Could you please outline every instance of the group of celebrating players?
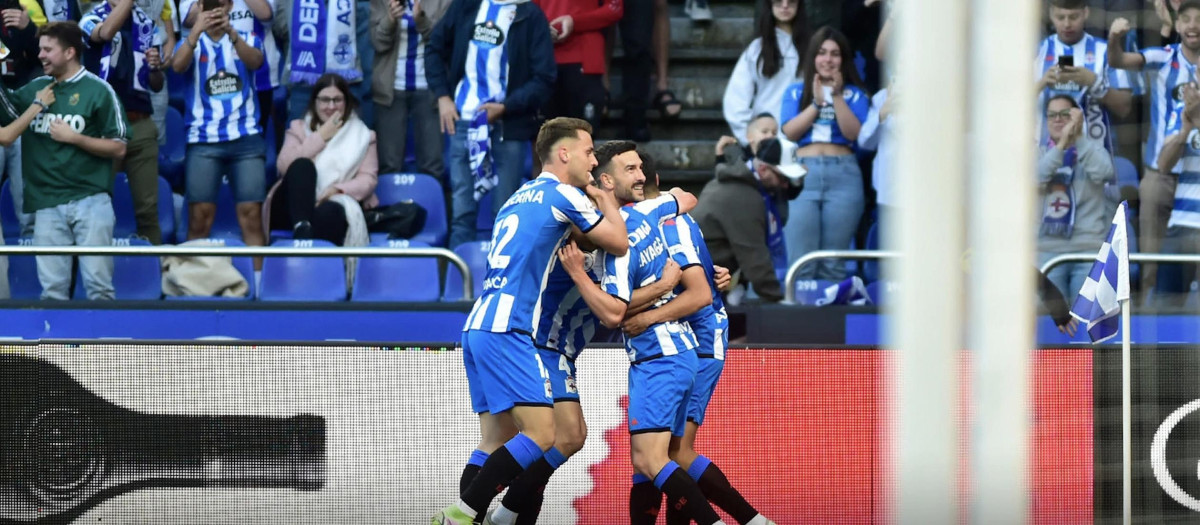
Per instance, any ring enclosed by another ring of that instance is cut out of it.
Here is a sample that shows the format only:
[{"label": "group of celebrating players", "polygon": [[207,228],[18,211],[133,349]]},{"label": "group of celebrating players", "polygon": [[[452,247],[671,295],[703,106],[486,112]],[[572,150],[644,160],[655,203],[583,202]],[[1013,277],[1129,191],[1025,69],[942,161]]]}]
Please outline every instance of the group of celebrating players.
[{"label": "group of celebrating players", "polygon": [[[668,523],[722,524],[710,500],[741,524],[774,525],[746,502],[717,466],[694,450],[694,441],[724,364],[728,322],[720,291],[729,287],[729,272],[713,265],[697,224],[687,214],[698,200],[678,187],[660,195],[652,161],[630,141],[611,141],[593,149],[590,124],[580,119],[555,118],[542,125],[533,148],[543,172],[520,188],[500,207],[494,224],[484,287],[464,325],[463,354],[473,410],[480,416],[481,440],[461,475],[459,501],[434,515],[433,525],[536,523],[545,488],[554,471],[583,447],[586,429],[575,380],[575,361],[599,324],[622,331],[630,360],[628,420],[634,476],[628,507],[631,524],[654,523],[666,493]],[[507,487],[508,492],[499,506],[488,512],[492,500]]]}]

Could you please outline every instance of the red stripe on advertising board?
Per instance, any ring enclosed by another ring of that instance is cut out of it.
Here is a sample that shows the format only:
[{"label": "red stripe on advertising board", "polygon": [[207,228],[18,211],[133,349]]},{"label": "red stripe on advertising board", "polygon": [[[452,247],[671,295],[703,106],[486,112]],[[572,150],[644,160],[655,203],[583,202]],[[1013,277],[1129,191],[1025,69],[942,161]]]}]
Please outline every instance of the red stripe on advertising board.
[{"label": "red stripe on advertising board", "polygon": [[[779,523],[888,523],[892,476],[886,432],[891,398],[887,393],[891,353],[877,350],[793,350],[733,349],[698,438],[697,449],[715,462],[747,500],[766,516]],[[1034,353],[1032,385],[1034,389],[1032,513],[1034,524],[1092,523],[1092,373],[1090,349],[1041,350]],[[610,454],[589,469],[594,485],[592,492],[575,500],[580,524],[603,525],[626,513],[631,476],[628,434],[624,427],[602,433]],[[963,441],[963,466],[968,442]],[[625,410],[628,398],[621,398]]]}]

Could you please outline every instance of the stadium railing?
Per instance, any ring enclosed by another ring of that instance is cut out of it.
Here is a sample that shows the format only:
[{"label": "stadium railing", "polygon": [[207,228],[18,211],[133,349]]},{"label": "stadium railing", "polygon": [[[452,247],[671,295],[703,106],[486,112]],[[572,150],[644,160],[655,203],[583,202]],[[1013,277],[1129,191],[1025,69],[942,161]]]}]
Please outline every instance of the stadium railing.
[{"label": "stadium railing", "polygon": [[784,281],[784,304],[795,304],[796,295],[795,286],[799,271],[804,265],[823,259],[840,259],[873,260],[894,258],[899,256],[899,252],[882,250],[817,250],[806,254],[797,259],[788,269]]},{"label": "stadium railing", "polygon": [[237,247],[197,246],[56,246],[0,245],[0,256],[56,255],[61,256],[197,256],[286,257],[431,257],[445,260],[457,267],[463,276],[463,300],[474,300],[472,273],[465,261],[458,255],[444,248],[342,247],[275,247],[253,246]]}]

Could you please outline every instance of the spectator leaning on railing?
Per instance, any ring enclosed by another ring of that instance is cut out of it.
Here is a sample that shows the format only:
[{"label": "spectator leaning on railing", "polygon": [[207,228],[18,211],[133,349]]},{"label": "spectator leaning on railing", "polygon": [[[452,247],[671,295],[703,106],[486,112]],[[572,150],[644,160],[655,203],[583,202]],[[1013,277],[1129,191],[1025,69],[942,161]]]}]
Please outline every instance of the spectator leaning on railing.
[{"label": "spectator leaning on railing", "polygon": [[[1100,142],[1088,136],[1085,115],[1072,96],[1063,94],[1052,97],[1046,105],[1044,114],[1048,138],[1042,142],[1037,174],[1042,207],[1038,238],[1039,265],[1060,254],[1096,251],[1105,240],[1116,206],[1104,193],[1105,184],[1114,180],[1113,159]],[[1089,262],[1062,264],[1051,270],[1047,276],[1067,297],[1077,296],[1093,265]]]},{"label": "spectator leaning on railing", "polygon": [[[111,199],[114,159],[124,157],[129,127],[118,97],[109,84],[84,69],[80,61],[84,47],[82,31],[75,22],[49,23],[40,30],[40,59],[47,75],[2,98],[0,121],[6,124],[17,118],[16,109],[31,104],[41,105],[45,110],[26,131],[22,143],[26,184],[24,189],[26,209],[35,213],[34,244],[48,246],[78,245],[85,246],[110,246],[115,219]],[[43,299],[69,299],[72,276],[72,258],[68,256],[37,256],[37,264]],[[89,299],[115,299],[112,281],[113,263],[111,257],[79,257],[80,274]],[[40,98],[47,86],[55,95],[52,103]]]},{"label": "spectator leaning on railing", "polygon": [[229,18],[230,0],[221,0],[199,15],[191,33],[180,44],[173,59],[173,69],[189,80],[185,95],[188,140],[186,174],[187,196],[189,203],[189,240],[208,237],[216,214],[216,203],[222,175],[229,174],[233,187],[238,221],[245,244],[259,247],[266,241],[262,230],[261,203],[265,195],[264,151],[265,145],[258,127],[259,110],[255,91],[254,73],[263,63],[262,45],[253,33],[242,34],[232,28]]}]

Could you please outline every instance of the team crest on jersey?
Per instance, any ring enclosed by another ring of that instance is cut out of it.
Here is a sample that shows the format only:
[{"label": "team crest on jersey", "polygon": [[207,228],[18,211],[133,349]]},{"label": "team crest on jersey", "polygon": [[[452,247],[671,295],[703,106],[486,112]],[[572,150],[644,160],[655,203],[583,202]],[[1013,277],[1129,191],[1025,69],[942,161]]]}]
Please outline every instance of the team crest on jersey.
[{"label": "team crest on jersey", "polygon": [[70,106],[74,106],[78,104],[80,97],[79,93],[73,93],[69,98],[68,103]]},{"label": "team crest on jersey", "polygon": [[220,70],[206,80],[205,85],[206,92],[210,97],[220,100],[228,100],[233,98],[242,91],[243,86],[242,81],[238,75],[222,70]]},{"label": "team crest on jersey", "polygon": [[474,26],[473,36],[472,40],[479,46],[486,49],[490,49],[502,45],[505,39],[503,31],[493,21],[489,20]]},{"label": "team crest on jersey", "polygon": [[1094,64],[1095,62],[1095,54],[1090,52],[1088,52],[1085,56],[1085,63],[1088,64]]},{"label": "team crest on jersey", "polygon": [[1194,129],[1189,132],[1187,139],[1188,146],[1193,150],[1200,151],[1200,130]]}]

